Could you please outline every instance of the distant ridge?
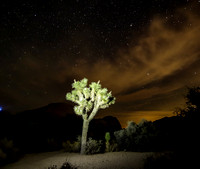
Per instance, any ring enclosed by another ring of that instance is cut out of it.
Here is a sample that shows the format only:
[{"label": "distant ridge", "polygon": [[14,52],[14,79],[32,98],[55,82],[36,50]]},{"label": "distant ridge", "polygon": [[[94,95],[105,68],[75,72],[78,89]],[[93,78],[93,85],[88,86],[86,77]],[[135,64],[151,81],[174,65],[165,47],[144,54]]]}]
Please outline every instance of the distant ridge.
[{"label": "distant ridge", "polygon": [[[49,151],[62,148],[62,142],[68,140],[75,140],[78,135],[81,135],[83,122],[82,117],[75,114],[73,110],[73,105],[66,103],[52,103],[45,106],[38,108],[21,112],[14,115],[2,115],[0,119],[0,129],[1,137],[4,138],[4,137],[11,138],[17,145],[21,149],[26,152],[45,151]],[[121,129],[120,123],[116,117],[108,116],[100,119],[93,119],[89,127],[88,137],[92,137],[94,139],[99,139],[104,140],[105,132],[113,133],[113,132]]]},{"label": "distant ridge", "polygon": [[24,114],[29,113],[29,115],[33,113],[36,113],[36,115],[40,114],[41,115],[45,114],[46,115],[54,116],[63,117],[69,114],[73,114],[73,105],[68,103],[65,103],[60,102],[56,103],[51,103],[45,106],[39,108],[28,110],[22,111],[24,112],[20,112],[17,114]]}]

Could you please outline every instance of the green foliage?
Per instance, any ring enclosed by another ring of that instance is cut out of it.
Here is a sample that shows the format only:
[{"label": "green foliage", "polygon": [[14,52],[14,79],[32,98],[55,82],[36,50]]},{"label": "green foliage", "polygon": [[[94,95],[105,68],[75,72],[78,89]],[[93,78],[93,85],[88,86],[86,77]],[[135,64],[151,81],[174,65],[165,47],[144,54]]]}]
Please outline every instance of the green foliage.
[{"label": "green foliage", "polygon": [[106,150],[104,151],[109,152],[110,152],[110,142],[109,144],[110,138],[110,133],[108,132],[105,133],[105,137],[106,143],[105,142],[106,146]]},{"label": "green foliage", "polygon": [[98,140],[94,140],[91,138],[90,137],[86,144],[86,154],[93,154],[102,153],[103,151],[103,145],[102,140],[96,141]]},{"label": "green foliage", "polygon": [[74,107],[74,110],[77,115],[82,115],[90,111],[95,107],[98,111],[99,107],[100,109],[104,109],[115,103],[115,98],[113,97],[112,96],[111,92],[108,92],[107,88],[101,88],[101,84],[98,83],[100,82],[92,82],[87,88],[88,81],[89,80],[85,78],[80,81],[78,81],[74,80],[74,83],[72,85],[73,91],[66,94],[66,99],[73,102],[78,104],[78,105]]},{"label": "green foliage", "polygon": [[105,138],[106,142],[109,142],[110,138],[110,133],[108,132],[105,133]]}]

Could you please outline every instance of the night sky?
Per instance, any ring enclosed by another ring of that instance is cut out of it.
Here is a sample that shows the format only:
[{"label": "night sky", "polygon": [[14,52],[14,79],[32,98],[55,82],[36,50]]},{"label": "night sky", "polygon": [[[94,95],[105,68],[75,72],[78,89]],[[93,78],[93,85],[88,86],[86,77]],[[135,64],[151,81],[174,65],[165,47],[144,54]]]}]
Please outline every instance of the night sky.
[{"label": "night sky", "polygon": [[103,87],[107,87],[117,99],[115,104],[105,110],[98,112],[98,116],[111,115],[118,117],[123,125],[127,120],[132,120],[137,122],[143,118],[150,120],[154,120],[166,116],[171,116],[176,107],[184,106],[184,95],[186,91],[186,86],[200,86],[200,0],[150,0],[146,1],[140,0],[109,0],[105,1],[99,0],[66,0],[31,1],[27,0],[23,2],[21,1],[5,1],[1,2],[0,17],[0,105],[4,110],[16,113],[28,109],[32,109],[44,106],[50,103],[62,102],[66,102],[65,97],[66,93],[71,91],[71,84],[74,79],[80,80],[85,77],[89,79],[89,82],[100,80]]}]

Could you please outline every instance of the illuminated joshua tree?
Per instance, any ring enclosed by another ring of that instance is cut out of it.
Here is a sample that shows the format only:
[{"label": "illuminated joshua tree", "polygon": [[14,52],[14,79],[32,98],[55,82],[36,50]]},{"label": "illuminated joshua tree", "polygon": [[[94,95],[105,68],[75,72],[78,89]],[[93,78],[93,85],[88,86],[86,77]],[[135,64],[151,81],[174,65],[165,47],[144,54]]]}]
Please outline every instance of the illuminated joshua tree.
[{"label": "illuminated joshua tree", "polygon": [[74,89],[71,93],[67,93],[65,98],[79,105],[74,106],[74,110],[77,115],[81,115],[83,119],[82,137],[81,144],[81,154],[85,154],[86,145],[87,139],[87,135],[89,124],[89,123],[94,117],[99,109],[104,109],[115,103],[115,97],[112,96],[111,92],[108,92],[107,88],[101,88],[101,85],[99,80],[96,84],[96,82],[92,82],[87,88],[88,79],[85,78],[80,81],[78,81],[74,80],[74,84],[73,82],[72,87]]}]

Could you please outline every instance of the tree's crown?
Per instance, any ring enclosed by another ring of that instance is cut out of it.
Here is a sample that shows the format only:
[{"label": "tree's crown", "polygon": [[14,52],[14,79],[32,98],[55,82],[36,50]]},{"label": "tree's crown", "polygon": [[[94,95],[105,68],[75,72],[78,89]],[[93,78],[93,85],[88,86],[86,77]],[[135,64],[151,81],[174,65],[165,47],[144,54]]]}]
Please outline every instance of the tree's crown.
[{"label": "tree's crown", "polygon": [[111,93],[110,91],[109,93],[107,88],[102,88],[100,82],[101,81],[96,82],[92,82],[87,88],[88,81],[89,80],[85,78],[79,81],[74,80],[74,82],[72,85],[73,91],[66,94],[66,99],[78,104],[78,105],[74,107],[74,110],[77,115],[81,115],[90,111],[94,106],[98,106],[98,108],[104,109],[115,103],[115,97],[113,97]]}]

